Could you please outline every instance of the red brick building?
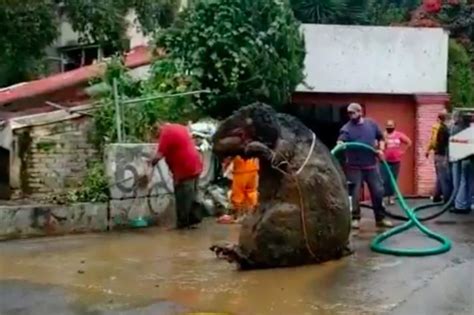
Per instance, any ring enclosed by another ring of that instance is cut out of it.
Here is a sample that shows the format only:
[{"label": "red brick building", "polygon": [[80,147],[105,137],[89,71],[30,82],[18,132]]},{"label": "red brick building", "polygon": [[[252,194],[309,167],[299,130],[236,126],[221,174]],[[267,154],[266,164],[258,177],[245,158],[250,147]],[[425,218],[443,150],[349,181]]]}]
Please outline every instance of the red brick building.
[{"label": "red brick building", "polygon": [[388,119],[394,119],[399,130],[408,135],[413,141],[414,145],[403,158],[399,182],[403,193],[409,195],[429,195],[434,187],[435,175],[432,159],[426,159],[424,155],[426,146],[429,141],[432,125],[436,122],[437,115],[447,104],[449,100],[447,93],[447,67],[448,35],[441,29],[428,29],[416,28],[343,26],[327,25],[304,25],[307,54],[305,63],[306,67],[306,86],[301,86],[293,96],[291,112],[298,116],[315,131],[319,138],[330,147],[335,145],[339,129],[347,120],[345,108],[350,102],[357,102],[363,105],[367,116],[373,118],[382,128]]},{"label": "red brick building", "polygon": [[[424,153],[431,134],[431,126],[436,122],[437,114],[444,108],[448,101],[448,96],[444,94],[418,95],[401,95],[397,96],[378,94],[350,94],[308,93],[301,92],[293,94],[292,106],[310,106],[320,108],[330,105],[338,108],[341,112],[345,112],[345,105],[355,101],[363,105],[367,116],[373,118],[382,128],[385,121],[389,119],[395,119],[397,123],[397,128],[411,138],[414,144],[403,158],[399,181],[401,189],[404,194],[425,196],[430,194],[433,188],[435,177],[434,168],[432,159],[426,159]],[[338,129],[342,126],[343,120],[336,123],[337,128],[330,129],[326,124],[323,128],[314,127],[315,133],[329,146],[334,145]],[[332,133],[328,141],[327,132]],[[393,107],[397,107],[394,113]]]}]

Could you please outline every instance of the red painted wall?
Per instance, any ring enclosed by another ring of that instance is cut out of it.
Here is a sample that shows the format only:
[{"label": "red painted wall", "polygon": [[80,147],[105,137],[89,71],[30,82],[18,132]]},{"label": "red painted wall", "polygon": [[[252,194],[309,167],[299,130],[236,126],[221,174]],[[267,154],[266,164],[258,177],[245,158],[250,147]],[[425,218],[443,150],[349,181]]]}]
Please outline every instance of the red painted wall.
[{"label": "red painted wall", "polygon": [[[382,129],[387,119],[394,119],[397,125],[397,129],[407,135],[413,141],[415,141],[416,131],[416,103],[412,97],[404,96],[383,96],[378,98],[372,98],[366,102],[366,112],[367,116],[372,118],[377,121]],[[399,182],[402,193],[408,195],[413,195],[416,193],[415,188],[415,143],[406,153],[401,163],[401,168],[399,178]]]},{"label": "red painted wall", "polygon": [[414,141],[414,145],[403,158],[399,182],[403,194],[410,195],[416,194],[415,187],[415,148],[417,144],[415,143],[416,127],[416,103],[412,95],[386,95],[376,94],[372,95],[362,94],[341,94],[319,93],[295,93],[292,98],[292,103],[303,104],[313,106],[332,104],[348,104],[352,102],[357,102],[364,105],[367,117],[374,119],[382,129],[387,119],[391,119],[395,120],[398,126],[398,130],[403,132]]}]

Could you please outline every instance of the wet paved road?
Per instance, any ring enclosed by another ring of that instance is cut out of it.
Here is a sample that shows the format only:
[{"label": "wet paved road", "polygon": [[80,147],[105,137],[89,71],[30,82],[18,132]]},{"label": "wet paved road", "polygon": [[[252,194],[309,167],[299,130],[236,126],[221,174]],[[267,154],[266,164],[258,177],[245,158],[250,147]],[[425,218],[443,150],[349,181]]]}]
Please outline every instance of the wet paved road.
[{"label": "wet paved road", "polygon": [[[354,235],[353,241],[356,253],[346,259],[317,266],[307,266],[298,268],[242,272],[236,271],[235,266],[216,259],[207,247],[214,242],[237,239],[238,227],[217,225],[210,221],[203,224],[199,230],[181,232],[150,229],[130,232],[14,241],[0,243],[0,315],[36,314],[43,315],[68,314],[137,314],[170,315],[201,311],[248,315],[291,314],[388,314],[395,315],[416,314],[443,315],[447,314],[468,315],[474,314],[474,214],[469,216],[446,216],[430,226],[453,239],[455,247],[448,254],[424,258],[403,258],[379,255],[369,251],[368,245],[375,232],[370,217],[364,220],[363,231]],[[419,236],[417,232],[411,232],[392,242],[404,246],[433,244]]]}]

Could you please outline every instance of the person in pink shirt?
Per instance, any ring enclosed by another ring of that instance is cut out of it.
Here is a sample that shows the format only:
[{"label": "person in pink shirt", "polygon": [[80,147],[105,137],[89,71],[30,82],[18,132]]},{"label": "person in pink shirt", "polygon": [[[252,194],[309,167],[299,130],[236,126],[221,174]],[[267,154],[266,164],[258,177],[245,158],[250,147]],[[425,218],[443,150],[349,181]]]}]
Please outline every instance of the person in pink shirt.
[{"label": "person in pink shirt", "polygon": [[[396,126],[394,120],[388,120],[386,124],[386,129],[384,134],[386,145],[384,152],[384,157],[388,164],[395,178],[398,179],[398,176],[402,157],[406,151],[412,144],[411,139],[403,133],[396,130]],[[383,165],[381,171],[384,183],[385,197],[389,198],[388,199],[388,204],[394,204],[394,195],[395,193],[389,179],[389,175]]]}]

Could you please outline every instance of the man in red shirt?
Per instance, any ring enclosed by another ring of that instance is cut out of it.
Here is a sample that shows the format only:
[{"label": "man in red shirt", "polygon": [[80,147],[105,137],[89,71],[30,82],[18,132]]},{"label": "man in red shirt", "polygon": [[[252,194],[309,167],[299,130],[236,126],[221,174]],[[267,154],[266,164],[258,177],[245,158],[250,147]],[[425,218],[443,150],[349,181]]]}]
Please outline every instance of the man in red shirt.
[{"label": "man in red shirt", "polygon": [[164,158],[170,170],[173,175],[177,217],[177,228],[180,229],[189,227],[200,222],[201,218],[199,207],[196,207],[195,202],[197,191],[199,178],[203,169],[203,165],[200,154],[197,150],[193,139],[187,127],[179,124],[167,123],[157,128],[158,147],[157,153],[152,162],[153,167],[163,158]]}]

